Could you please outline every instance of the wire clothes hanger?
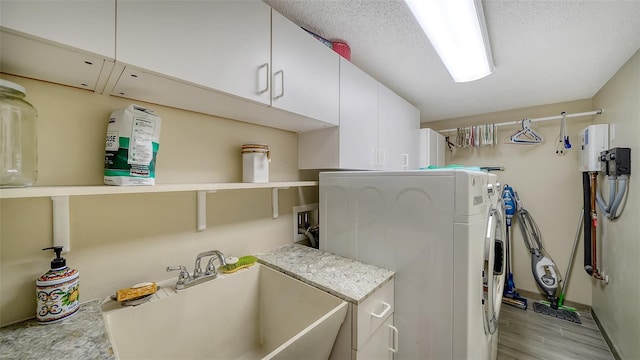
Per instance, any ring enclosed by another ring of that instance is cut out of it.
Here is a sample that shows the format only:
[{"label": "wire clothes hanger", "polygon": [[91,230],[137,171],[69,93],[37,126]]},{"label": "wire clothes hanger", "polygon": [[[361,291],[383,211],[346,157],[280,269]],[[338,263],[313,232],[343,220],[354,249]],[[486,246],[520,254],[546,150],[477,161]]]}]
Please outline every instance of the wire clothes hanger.
[{"label": "wire clothes hanger", "polygon": [[565,152],[569,150],[572,146],[569,140],[566,129],[565,120],[566,113],[562,111],[561,116],[562,116],[561,120],[560,133],[556,140],[556,155],[564,155]]},{"label": "wire clothes hanger", "polygon": [[532,123],[530,119],[522,119],[521,122],[522,129],[518,131],[512,135],[507,139],[507,143],[518,144],[538,144],[543,142],[543,138],[530,128]]}]

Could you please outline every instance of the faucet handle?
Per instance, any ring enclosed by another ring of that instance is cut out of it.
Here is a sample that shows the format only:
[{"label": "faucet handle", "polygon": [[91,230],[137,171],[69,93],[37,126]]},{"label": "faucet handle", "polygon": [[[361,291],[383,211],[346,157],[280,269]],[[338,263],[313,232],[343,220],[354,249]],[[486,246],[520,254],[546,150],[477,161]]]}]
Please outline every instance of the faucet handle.
[{"label": "faucet handle", "polygon": [[219,261],[221,266],[227,265],[227,262],[225,257],[223,253],[217,250],[213,250],[215,256],[214,256],[210,258],[207,264],[205,272],[206,275],[217,274],[216,268],[214,263],[216,259],[216,257]]},{"label": "faucet handle", "polygon": [[177,284],[183,284],[187,283],[190,279],[190,276],[188,271],[185,266],[180,265],[178,266],[168,266],[166,269],[167,272],[174,271],[180,271]]}]

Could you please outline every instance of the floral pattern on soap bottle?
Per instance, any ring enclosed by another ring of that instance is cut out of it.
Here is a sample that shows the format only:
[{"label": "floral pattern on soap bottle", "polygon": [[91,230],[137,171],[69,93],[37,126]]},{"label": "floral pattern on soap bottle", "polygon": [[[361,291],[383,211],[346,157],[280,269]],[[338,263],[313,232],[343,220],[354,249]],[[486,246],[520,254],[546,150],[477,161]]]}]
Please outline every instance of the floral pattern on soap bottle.
[{"label": "floral pattern on soap bottle", "polygon": [[79,308],[79,280],[77,276],[73,276],[72,279],[65,282],[47,286],[37,286],[36,296],[38,304],[37,311],[37,318],[40,323],[45,323],[56,322],[76,313]]}]

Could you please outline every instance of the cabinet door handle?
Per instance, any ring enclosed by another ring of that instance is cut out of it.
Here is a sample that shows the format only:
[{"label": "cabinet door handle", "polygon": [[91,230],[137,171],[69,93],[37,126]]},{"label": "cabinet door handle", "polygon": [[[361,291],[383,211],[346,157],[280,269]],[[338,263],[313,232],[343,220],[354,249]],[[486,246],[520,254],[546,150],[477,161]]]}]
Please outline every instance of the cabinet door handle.
[{"label": "cabinet door handle", "polygon": [[374,317],[379,318],[383,318],[391,309],[391,305],[385,302],[382,302],[384,309],[380,314],[377,314],[372,312],[371,315]]},{"label": "cabinet door handle", "polygon": [[408,167],[409,165],[409,154],[402,154],[402,160],[403,158],[402,166],[404,167]]},{"label": "cabinet door handle", "polygon": [[280,70],[274,73],[274,81],[275,83],[275,79],[279,73],[281,76],[281,80],[280,82],[281,86],[281,90],[280,94],[274,97],[274,101],[276,99],[278,99],[284,96],[284,71],[282,70]]},{"label": "cabinet door handle", "polygon": [[391,330],[392,330],[393,334],[393,338],[392,347],[389,348],[390,351],[394,353],[397,353],[398,349],[398,329],[392,325],[388,325]]},{"label": "cabinet door handle", "polygon": [[386,156],[385,149],[378,149],[378,163],[377,165],[381,168],[383,168],[386,161]]},{"label": "cabinet door handle", "polygon": [[[269,65],[268,63],[264,63],[258,67],[258,94],[266,93],[269,89]],[[262,69],[265,69],[265,87],[263,88],[259,88],[260,84],[261,74]]]}]

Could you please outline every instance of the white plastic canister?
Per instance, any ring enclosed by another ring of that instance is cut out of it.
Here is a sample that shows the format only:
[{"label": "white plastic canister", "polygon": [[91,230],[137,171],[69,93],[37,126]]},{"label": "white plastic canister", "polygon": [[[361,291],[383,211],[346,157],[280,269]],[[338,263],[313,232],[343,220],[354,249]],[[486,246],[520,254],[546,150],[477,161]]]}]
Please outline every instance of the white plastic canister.
[{"label": "white plastic canister", "polygon": [[248,183],[269,183],[269,163],[271,160],[268,145],[252,143],[242,144],[243,172],[243,182]]}]

